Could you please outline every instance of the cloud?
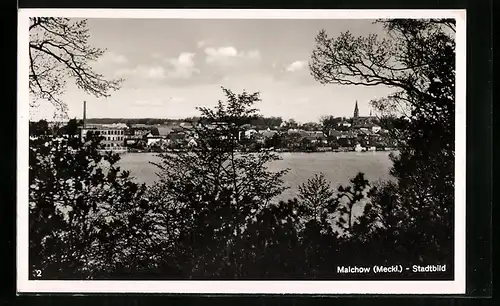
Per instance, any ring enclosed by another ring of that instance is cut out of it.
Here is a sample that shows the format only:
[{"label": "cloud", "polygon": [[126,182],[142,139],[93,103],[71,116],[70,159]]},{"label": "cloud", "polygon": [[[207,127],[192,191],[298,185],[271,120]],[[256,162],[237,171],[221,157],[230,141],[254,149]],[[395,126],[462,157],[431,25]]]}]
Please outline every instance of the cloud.
[{"label": "cloud", "polygon": [[195,53],[186,52],[182,52],[177,58],[172,58],[164,60],[169,64],[172,69],[167,71],[167,76],[173,78],[185,78],[183,79],[189,78],[195,73],[200,73],[199,69],[195,68],[195,64],[194,59]]},{"label": "cloud", "polygon": [[211,63],[223,61],[231,57],[236,57],[238,54],[237,50],[233,47],[224,47],[214,48],[210,47],[205,49],[206,56],[207,54],[206,61],[207,63]]},{"label": "cloud", "polygon": [[[163,58],[161,63],[150,65],[139,65],[134,68],[125,68],[116,70],[115,75],[119,77],[130,78],[140,78],[150,80],[177,79],[189,79],[193,74],[201,72],[195,66],[194,57],[196,53],[182,52],[177,57],[169,58]],[[159,57],[159,54],[154,54],[155,57]]]},{"label": "cloud", "polygon": [[140,65],[135,68],[129,69],[121,69],[116,71],[115,73],[116,75],[121,77],[132,76],[137,76],[148,79],[157,80],[163,79],[166,77],[165,70],[162,66],[158,65],[154,66],[146,66]]},{"label": "cloud", "polygon": [[307,67],[308,62],[306,61],[295,61],[286,67],[286,71],[291,72],[293,72],[301,70]]},{"label": "cloud", "polygon": [[206,62],[209,64],[223,64],[227,65],[229,64],[233,64],[235,59],[252,60],[260,60],[261,56],[259,50],[252,50],[245,52],[239,52],[235,47],[229,46],[221,47],[216,48],[212,47],[209,47],[204,50],[206,55]]},{"label": "cloud", "polygon": [[206,42],[203,40],[197,42],[197,47],[200,48],[206,45]]},{"label": "cloud", "polygon": [[163,67],[161,66],[156,66],[154,67],[150,67],[145,70],[145,75],[147,78],[154,79],[161,79],[165,78],[165,71]]}]

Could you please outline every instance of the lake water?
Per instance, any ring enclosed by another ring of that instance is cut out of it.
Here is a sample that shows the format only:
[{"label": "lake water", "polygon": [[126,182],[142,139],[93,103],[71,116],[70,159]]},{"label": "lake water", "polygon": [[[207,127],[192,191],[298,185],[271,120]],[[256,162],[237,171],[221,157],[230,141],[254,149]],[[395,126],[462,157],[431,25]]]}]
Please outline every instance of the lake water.
[{"label": "lake water", "polygon": [[[274,171],[287,168],[291,170],[284,177],[285,184],[290,188],[283,193],[282,198],[287,199],[291,198],[297,195],[298,185],[304,183],[316,173],[324,173],[325,177],[332,182],[332,188],[337,188],[339,184],[346,185],[349,183],[349,179],[353,178],[358,172],[363,172],[369,181],[386,180],[390,179],[389,170],[392,164],[389,158],[389,152],[380,151],[378,152],[333,152],[311,153],[280,153],[282,160],[276,161],[269,164],[269,170]],[[119,164],[123,170],[129,170],[136,181],[141,183],[152,184],[157,178],[156,173],[158,169],[155,165],[148,163],[159,161],[157,155],[153,153],[128,153],[122,155]]]}]

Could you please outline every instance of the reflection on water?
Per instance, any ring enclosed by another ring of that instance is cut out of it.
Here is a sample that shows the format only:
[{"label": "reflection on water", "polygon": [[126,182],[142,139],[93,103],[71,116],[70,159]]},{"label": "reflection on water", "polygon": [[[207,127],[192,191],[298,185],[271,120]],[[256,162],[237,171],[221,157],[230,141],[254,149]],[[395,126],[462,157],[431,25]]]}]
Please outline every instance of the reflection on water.
[{"label": "reflection on water", "polygon": [[[283,193],[282,198],[287,199],[296,196],[299,185],[305,182],[316,173],[324,173],[325,177],[332,182],[332,187],[336,189],[339,184],[345,185],[359,172],[363,172],[369,181],[385,180],[390,179],[389,170],[392,164],[389,158],[389,152],[323,152],[321,153],[280,153],[282,160],[276,161],[269,164],[269,170],[275,171],[288,168],[289,172],[284,177],[285,184],[290,188]],[[119,164],[123,170],[129,170],[137,182],[149,184],[153,183],[157,178],[156,173],[158,168],[149,162],[159,162],[159,158],[154,153],[129,153],[121,156]]]}]

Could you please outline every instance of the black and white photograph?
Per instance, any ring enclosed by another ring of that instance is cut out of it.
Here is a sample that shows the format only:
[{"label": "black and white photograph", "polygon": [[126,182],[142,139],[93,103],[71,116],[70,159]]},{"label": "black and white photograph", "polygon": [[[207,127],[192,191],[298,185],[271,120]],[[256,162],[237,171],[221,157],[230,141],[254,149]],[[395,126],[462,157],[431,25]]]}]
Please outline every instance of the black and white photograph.
[{"label": "black and white photograph", "polygon": [[465,280],[465,11],[366,11],[186,10],[19,10],[18,161],[18,292],[261,293],[464,293]]}]

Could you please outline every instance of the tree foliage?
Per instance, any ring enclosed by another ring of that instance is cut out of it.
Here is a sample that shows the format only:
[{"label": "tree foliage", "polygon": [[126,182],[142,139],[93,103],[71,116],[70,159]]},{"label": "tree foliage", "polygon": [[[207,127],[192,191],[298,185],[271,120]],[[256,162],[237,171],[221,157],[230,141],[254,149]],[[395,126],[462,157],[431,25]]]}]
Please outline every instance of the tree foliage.
[{"label": "tree foliage", "polygon": [[175,228],[170,236],[171,240],[178,242],[175,260],[183,260],[181,266],[185,267],[193,277],[200,277],[208,273],[216,277],[231,276],[237,278],[242,275],[241,261],[243,237],[247,229],[245,223],[261,210],[270,205],[272,199],[283,191],[281,176],[287,171],[271,172],[267,170],[267,163],[278,159],[278,156],[266,150],[255,153],[236,152],[240,145],[240,137],[243,125],[248,123],[248,119],[254,117],[257,112],[252,105],[260,100],[258,93],[250,94],[246,92],[235,94],[229,90],[223,88],[227,101],[220,101],[214,109],[200,108],[201,119],[192,131],[197,135],[197,145],[192,151],[173,150],[162,155],[162,161],[158,164],[160,181],[155,188],[157,197],[165,204],[172,219],[169,226]]},{"label": "tree foliage", "polygon": [[407,238],[423,248],[429,256],[452,259],[454,188],[454,173],[455,61],[454,20],[437,20],[436,19],[377,20],[387,32],[387,37],[381,38],[374,34],[364,37],[356,37],[347,32],[331,39],[324,30],[316,36],[316,47],[312,54],[310,65],[311,73],[315,79],[324,84],[375,86],[387,86],[395,89],[395,93],[371,103],[384,117],[383,123],[391,125],[394,139],[398,140],[398,153],[392,156],[394,164],[391,173],[397,180],[397,185],[390,184],[380,187],[373,206],[368,206],[377,211],[385,211],[386,220],[378,220],[389,225],[396,216],[405,227],[397,230],[407,234]]},{"label": "tree foliage", "polygon": [[342,118],[340,117],[336,117],[329,115],[331,116],[322,116],[320,119],[321,126],[323,126],[323,130],[326,134],[327,133],[332,129],[336,129],[341,122],[342,122]]},{"label": "tree foliage", "polygon": [[330,182],[327,181],[323,173],[316,174],[311,178],[308,179],[307,182],[300,185],[298,189],[299,193],[298,197],[302,202],[302,203],[310,212],[313,217],[318,220],[324,219],[324,214],[328,212],[328,208],[334,201],[334,193],[330,186]]},{"label": "tree foliage", "polygon": [[128,172],[122,171],[115,165],[119,157],[111,154],[104,156],[98,153],[99,139],[95,138],[86,144],[74,143],[70,137],[49,137],[45,132],[30,138],[29,195],[29,234],[30,244],[29,257],[31,269],[43,271],[42,278],[53,279],[87,279],[114,273],[118,262],[135,267],[134,262],[143,261],[144,250],[151,246],[145,243],[152,242],[149,232],[151,225],[143,212],[147,207],[141,197],[145,190],[145,186],[139,186],[130,180]]}]

